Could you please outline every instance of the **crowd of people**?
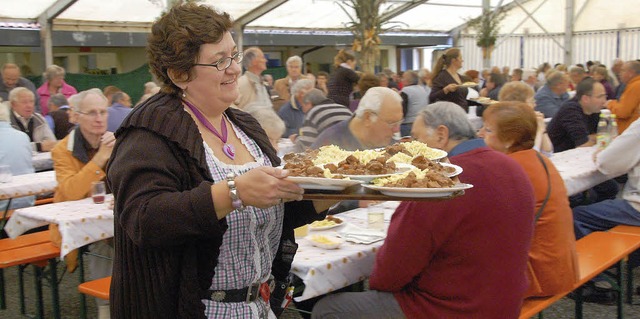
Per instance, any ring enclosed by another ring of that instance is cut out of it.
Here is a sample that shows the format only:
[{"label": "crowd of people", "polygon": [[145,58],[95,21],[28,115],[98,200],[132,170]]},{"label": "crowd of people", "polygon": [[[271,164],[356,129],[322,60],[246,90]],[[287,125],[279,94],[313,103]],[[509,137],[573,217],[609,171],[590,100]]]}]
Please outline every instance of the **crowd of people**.
[{"label": "crowd of people", "polygon": [[[147,48],[150,68],[158,83],[145,83],[145,94],[135,106],[123,89],[112,86],[78,92],[65,78],[65,70],[55,64],[46,68],[40,88],[21,75],[19,66],[8,62],[2,68],[0,123],[0,165],[10,165],[14,175],[32,173],[32,152],[51,152],[58,185],[54,202],[77,200],[90,196],[91,182],[106,181],[114,197],[114,238],[91,244],[90,251],[113,258],[89,260],[90,278],[112,276],[110,302],[99,302],[100,318],[272,318],[281,315],[291,278],[289,274],[297,246],[293,230],[336,211],[337,201],[302,200],[304,189],[287,179],[277,152],[280,139],[290,139],[298,152],[335,144],[348,151],[385,147],[403,135],[448,152],[448,160],[464,169],[459,181],[475,185],[457,199],[428,203],[402,202],[392,217],[386,240],[377,253],[367,292],[336,293],[297,307],[312,310],[311,318],[355,318],[362,317],[419,318],[448,317],[517,318],[523,298],[553,295],[573,287],[578,277],[575,239],[622,224],[640,226],[640,152],[635,151],[640,128],[640,62],[615,60],[611,68],[597,62],[571,66],[543,64],[538,69],[498,68],[464,71],[463,51],[453,47],[438,56],[434,70],[407,70],[398,75],[387,68],[378,74],[358,72],[357,56],[346,49],[336,52],[332,72],[312,72],[298,55],[286,59],[287,76],[275,80],[267,73],[267,57],[258,46],[240,51],[233,39],[230,15],[192,2],[168,9],[152,26]],[[617,117],[620,135],[593,156],[599,170],[611,179],[576,197],[569,197],[561,176],[548,157],[555,152],[594,145],[599,113],[606,108]],[[471,105],[478,105],[484,126],[477,132],[467,118]],[[600,287],[585,296],[587,301],[610,302],[610,291]],[[12,203],[12,208],[34,205],[32,196]],[[486,97],[497,102],[486,106],[469,97]],[[75,267],[72,253],[66,259],[69,270]],[[622,182],[622,197],[617,197]]]}]

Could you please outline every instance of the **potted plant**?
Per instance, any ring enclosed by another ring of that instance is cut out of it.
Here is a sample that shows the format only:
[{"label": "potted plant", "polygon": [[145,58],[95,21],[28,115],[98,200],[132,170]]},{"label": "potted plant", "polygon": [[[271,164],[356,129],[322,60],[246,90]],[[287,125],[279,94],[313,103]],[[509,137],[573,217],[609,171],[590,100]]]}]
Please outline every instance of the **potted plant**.
[{"label": "potted plant", "polygon": [[483,49],[483,59],[487,60],[491,58],[491,52],[493,51],[499,32],[500,23],[504,18],[506,13],[498,8],[497,11],[485,13],[478,17],[467,20],[467,27],[476,32],[476,44]]}]

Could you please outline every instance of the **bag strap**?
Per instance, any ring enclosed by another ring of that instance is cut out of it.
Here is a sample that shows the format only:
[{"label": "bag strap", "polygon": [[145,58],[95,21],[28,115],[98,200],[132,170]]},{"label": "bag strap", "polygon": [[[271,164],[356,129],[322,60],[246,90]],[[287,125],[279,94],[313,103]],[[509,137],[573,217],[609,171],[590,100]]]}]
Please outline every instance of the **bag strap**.
[{"label": "bag strap", "polygon": [[542,165],[543,166],[547,176],[547,189],[548,187],[547,193],[543,202],[541,206],[537,211],[536,213],[534,222],[537,222],[541,215],[550,197],[551,189],[550,175],[546,164],[539,152],[536,151],[536,155],[540,161]]}]

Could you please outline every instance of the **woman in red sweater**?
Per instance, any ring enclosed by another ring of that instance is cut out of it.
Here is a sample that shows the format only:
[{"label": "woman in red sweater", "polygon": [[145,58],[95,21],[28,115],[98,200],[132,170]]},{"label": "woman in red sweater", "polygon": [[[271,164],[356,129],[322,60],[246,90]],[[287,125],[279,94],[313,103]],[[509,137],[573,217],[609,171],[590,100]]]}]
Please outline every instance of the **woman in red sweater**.
[{"label": "woman in red sweater", "polygon": [[525,296],[547,296],[570,290],[578,279],[578,270],[572,214],[563,180],[550,160],[533,149],[537,126],[535,113],[528,104],[517,102],[502,102],[489,107],[483,114],[484,126],[479,133],[488,146],[511,157],[523,167],[533,185],[536,197],[536,208],[532,213],[535,218],[534,236],[529,254],[528,273],[530,284]]}]

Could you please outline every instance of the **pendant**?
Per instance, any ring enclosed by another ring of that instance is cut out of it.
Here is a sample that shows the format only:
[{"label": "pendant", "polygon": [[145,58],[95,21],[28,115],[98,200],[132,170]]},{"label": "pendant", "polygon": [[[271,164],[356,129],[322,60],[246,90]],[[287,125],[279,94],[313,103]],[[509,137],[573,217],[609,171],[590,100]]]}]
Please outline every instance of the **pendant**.
[{"label": "pendant", "polygon": [[225,143],[222,148],[223,151],[226,156],[233,160],[234,160],[235,154],[235,150],[233,146],[229,144]]}]

